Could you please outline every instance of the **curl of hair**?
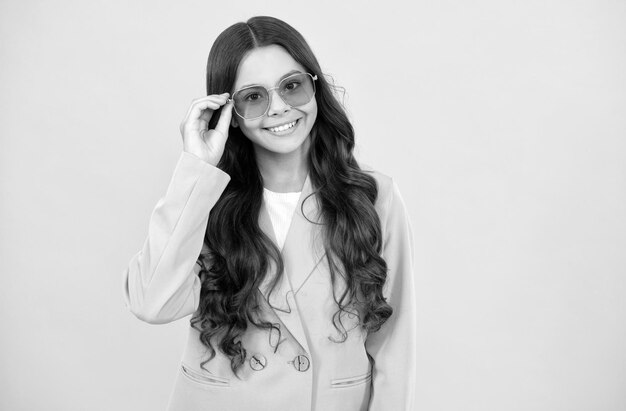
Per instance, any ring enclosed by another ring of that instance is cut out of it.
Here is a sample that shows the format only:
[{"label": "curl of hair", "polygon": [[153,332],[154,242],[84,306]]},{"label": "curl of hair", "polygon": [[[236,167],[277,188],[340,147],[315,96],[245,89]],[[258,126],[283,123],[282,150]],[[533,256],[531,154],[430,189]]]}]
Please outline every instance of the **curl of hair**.
[{"label": "curl of hair", "polygon": [[[333,291],[333,297],[339,308],[332,318],[333,325],[341,334],[340,342],[347,340],[348,332],[342,322],[342,313],[359,316],[359,325],[368,332],[376,332],[392,314],[392,309],[383,296],[382,290],[387,276],[387,265],[381,255],[382,237],[380,220],[374,207],[378,192],[376,181],[371,175],[361,170],[353,155],[354,131],[341,105],[333,94],[332,85],[327,82],[313,53],[303,37],[288,24],[272,17],[259,16],[242,23],[236,23],[220,34],[212,46],[207,63],[207,95],[231,91],[234,85],[239,64],[250,50],[269,45],[280,45],[311,74],[319,76],[316,85],[317,118],[310,134],[311,142],[307,160],[311,182],[319,201],[326,251],[334,291],[339,275],[343,279],[340,295]],[[263,198],[263,181],[257,165],[252,144],[238,128],[230,127],[229,136],[218,168],[230,175],[231,180],[210,213],[205,239],[208,252],[199,256],[201,287],[200,304],[190,323],[200,332],[200,340],[207,348],[210,357],[201,363],[202,367],[215,356],[217,348],[231,359],[231,368],[235,375],[247,357],[240,338],[250,325],[276,332],[280,342],[280,326],[262,319],[259,314],[260,298],[264,298],[258,289],[265,277],[273,268],[272,291],[285,273],[280,251],[259,227],[258,218]],[[210,129],[215,127],[220,112],[215,112],[209,124]]]}]

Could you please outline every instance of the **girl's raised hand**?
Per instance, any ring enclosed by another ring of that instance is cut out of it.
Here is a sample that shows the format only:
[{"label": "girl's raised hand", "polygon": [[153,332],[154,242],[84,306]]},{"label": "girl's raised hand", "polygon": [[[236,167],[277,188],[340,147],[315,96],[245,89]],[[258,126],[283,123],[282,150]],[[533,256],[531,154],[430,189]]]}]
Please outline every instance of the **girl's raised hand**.
[{"label": "girl's raised hand", "polygon": [[[232,115],[232,103],[227,103],[229,93],[224,93],[219,95],[212,95],[194,100],[191,105],[184,120],[180,123],[180,130],[183,141],[183,150],[196,156],[214,166],[217,165],[223,153],[228,134],[229,126]],[[208,130],[208,124],[213,115],[214,111],[218,109],[224,105],[215,129]]]}]

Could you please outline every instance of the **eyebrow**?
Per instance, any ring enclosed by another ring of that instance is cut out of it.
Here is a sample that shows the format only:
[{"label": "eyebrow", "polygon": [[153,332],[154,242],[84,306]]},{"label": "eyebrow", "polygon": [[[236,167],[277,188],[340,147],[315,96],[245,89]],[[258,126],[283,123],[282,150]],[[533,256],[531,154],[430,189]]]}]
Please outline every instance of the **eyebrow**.
[{"label": "eyebrow", "polygon": [[[297,73],[303,73],[299,70],[295,69],[293,70],[292,70],[280,77],[280,78],[277,83],[290,76]],[[236,90],[238,90],[249,87],[255,86],[259,86],[259,84],[246,84],[248,85],[243,85]]]}]

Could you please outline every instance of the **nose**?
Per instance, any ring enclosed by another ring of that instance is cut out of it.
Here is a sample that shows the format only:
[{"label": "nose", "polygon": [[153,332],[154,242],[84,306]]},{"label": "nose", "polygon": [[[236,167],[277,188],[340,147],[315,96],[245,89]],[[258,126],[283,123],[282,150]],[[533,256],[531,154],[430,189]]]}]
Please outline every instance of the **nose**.
[{"label": "nose", "polygon": [[268,116],[275,116],[283,114],[287,112],[291,109],[291,106],[284,102],[277,89],[275,89],[270,91],[270,103],[268,111]]}]

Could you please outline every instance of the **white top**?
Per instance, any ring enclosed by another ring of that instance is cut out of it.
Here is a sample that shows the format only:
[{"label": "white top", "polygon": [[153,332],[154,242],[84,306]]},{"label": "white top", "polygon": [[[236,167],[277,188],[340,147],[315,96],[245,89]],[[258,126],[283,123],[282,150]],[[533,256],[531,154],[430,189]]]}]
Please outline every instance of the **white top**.
[{"label": "white top", "polygon": [[271,220],[278,245],[280,250],[282,250],[288,231],[292,218],[300,196],[302,192],[293,192],[281,193],[271,191],[264,187],[264,199],[267,210]]}]

